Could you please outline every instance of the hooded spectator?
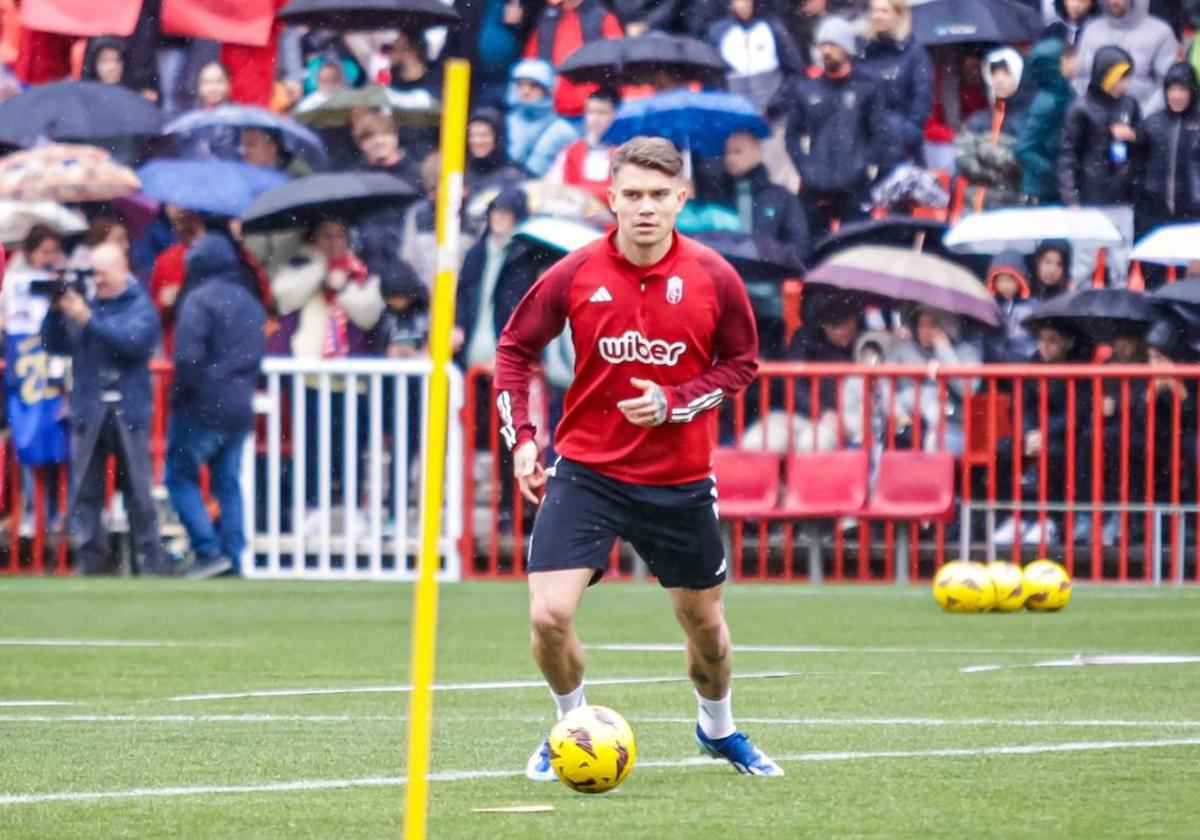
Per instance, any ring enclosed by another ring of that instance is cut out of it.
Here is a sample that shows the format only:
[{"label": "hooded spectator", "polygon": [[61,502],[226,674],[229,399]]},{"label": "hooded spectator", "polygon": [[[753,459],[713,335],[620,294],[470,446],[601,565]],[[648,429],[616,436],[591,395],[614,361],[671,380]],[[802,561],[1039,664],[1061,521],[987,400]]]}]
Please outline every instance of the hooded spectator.
[{"label": "hooded spectator", "polygon": [[1144,125],[1146,162],[1137,214],[1138,236],[1161,224],[1196,218],[1200,213],[1200,98],[1200,85],[1191,64],[1180,62],[1170,67],[1163,82],[1166,107],[1148,117]]},{"label": "hooded spectator", "polygon": [[603,142],[602,137],[614,120],[619,97],[615,90],[600,88],[589,95],[584,113],[584,136],[576,140],[563,149],[545,178],[549,182],[569,185],[587,190],[606,203],[608,189],[611,183],[611,170],[615,147]]},{"label": "hooded spectator", "polygon": [[[804,325],[793,335],[787,354],[788,360],[813,363],[854,362],[855,343],[861,331],[861,304],[835,298],[815,298],[805,308]],[[801,377],[795,381],[795,413],[799,416],[817,419],[825,424],[836,423],[838,406],[837,382],[835,378],[820,378],[818,386],[816,403],[814,407],[810,379]]]},{"label": "hooded spectator", "polygon": [[127,50],[122,39],[109,36],[103,36],[89,41],[80,78],[84,81],[92,81],[108,84],[122,84],[125,78],[127,59]]},{"label": "hooded spectator", "polygon": [[1053,0],[1053,8],[1054,18],[1042,33],[1042,37],[1057,39],[1070,46],[1076,46],[1085,26],[1097,17],[1099,11],[1094,0]]},{"label": "hooded spectator", "polygon": [[1168,70],[1177,58],[1179,45],[1174,33],[1164,21],[1149,14],[1149,0],[1099,0],[1102,12],[1097,19],[1088,24],[1077,44],[1079,60],[1075,81],[1076,92],[1082,96],[1095,82],[1094,66],[1103,48],[1118,45],[1127,52],[1132,66],[1128,94],[1136,100],[1144,116],[1163,108],[1162,84]]},{"label": "hooded spectator", "polygon": [[934,84],[933,65],[925,48],[911,35],[912,16],[907,0],[872,0],[870,7],[869,36],[865,42],[860,67],[879,81],[886,114],[883,136],[884,147],[891,152],[889,164],[905,162],[923,163],[923,150],[924,130],[932,109]]},{"label": "hooded spectator", "polygon": [[393,358],[414,358],[423,354],[427,344],[429,328],[429,291],[411,266],[401,260],[395,260],[380,276],[380,290],[386,307],[379,325],[383,347],[387,356]]},{"label": "hooded spectator", "polygon": [[[726,141],[724,161],[728,184],[726,203],[737,212],[740,230],[758,240],[776,246],[798,266],[802,264],[808,250],[808,228],[804,212],[797,197],[789,191],[771,181],[763,159],[763,150],[759,139],[746,132],[733,133]],[[744,279],[755,313],[762,356],[767,359],[782,358],[785,349],[784,338],[783,300],[778,278],[757,278],[747,275]]]},{"label": "hooded spectator", "polygon": [[976,210],[1017,204],[1020,193],[1020,168],[1015,155],[1016,139],[1024,128],[1026,117],[1021,85],[1025,62],[1015,49],[1004,47],[987,53],[982,70],[990,107],[972,115],[957,135],[955,141],[958,171],[971,184],[966,204]]},{"label": "hooded spectator", "polygon": [[572,125],[554,112],[551,96],[554,85],[555,74],[547,61],[528,59],[520,62],[513,68],[507,100],[508,106],[506,129],[508,156],[511,161],[538,178],[548,171],[559,152],[577,137],[578,133]]},{"label": "hooded spectator", "polygon": [[1031,295],[1034,299],[1040,301],[1050,299],[1071,290],[1072,284],[1070,274],[1073,251],[1071,244],[1067,240],[1051,239],[1040,242],[1032,257]]},{"label": "hooded spectator", "polygon": [[[242,514],[240,476],[243,444],[254,423],[253,397],[264,351],[265,309],[241,281],[242,265],[238,250],[228,236],[208,232],[193,244],[186,254],[187,294],[180,304],[180,316],[174,351],[175,372],[171,396],[172,414],[170,423],[165,483],[187,533],[196,559],[188,574],[193,577],[211,577],[236,567],[246,544]],[[222,510],[219,530],[214,526],[200,492],[200,468],[208,466],[212,490]]]},{"label": "hooded spectator", "polygon": [[457,320],[455,348],[463,367],[493,361],[498,337],[508,318],[527,289],[524,283],[513,284],[511,272],[507,278],[503,270],[507,261],[514,229],[528,216],[525,194],[517,188],[506,188],[488,206],[486,233],[466,252],[457,289]]},{"label": "hooded spectator", "polygon": [[1033,204],[1055,204],[1059,202],[1056,167],[1062,129],[1069,106],[1075,95],[1069,81],[1073,75],[1074,53],[1061,39],[1045,39],[1035,46],[1027,58],[1028,71],[1036,91],[1027,111],[1025,124],[1018,135],[1014,153],[1021,170],[1021,192]]},{"label": "hooded spectator", "polygon": [[785,78],[802,74],[805,63],[790,35],[778,19],[756,6],[756,0],[730,0],[727,14],[711,24],[707,32],[707,40],[714,45],[731,69],[728,78],[730,91],[746,96],[760,111],[764,111]]},{"label": "hooded spectator", "polygon": [[473,110],[468,121],[466,150],[467,154],[464,183],[468,195],[474,194],[486,184],[523,179],[524,174],[510,163],[506,154],[504,131],[504,118],[499,110],[489,107]]},{"label": "hooded spectator", "polygon": [[1070,106],[1063,127],[1058,164],[1059,191],[1063,203],[1069,206],[1132,204],[1134,200],[1141,133],[1141,112],[1136,99],[1127,94],[1133,64],[1129,54],[1119,47],[1107,46],[1097,52],[1091,68],[1091,81],[1085,94]]},{"label": "hooded spectator", "polygon": [[1017,251],[1009,249],[1000,253],[993,258],[986,280],[986,288],[993,296],[1001,312],[1002,324],[999,331],[984,341],[984,362],[1026,362],[1033,354],[1036,342],[1022,325],[1022,321],[1032,313],[1033,307],[1029,282],[1025,275],[1025,262],[1023,256]]},{"label": "hooded spectator", "polygon": [[[621,39],[623,35],[620,21],[598,0],[548,0],[528,41],[524,55],[524,59],[538,59],[555,68],[568,56],[584,44],[603,39]],[[555,87],[552,74],[548,88],[553,94],[553,108],[561,116],[574,118],[582,115],[587,95],[594,89],[595,85],[576,83],[564,78],[559,78]]]},{"label": "hooded spectator", "polygon": [[818,237],[826,233],[835,219],[844,222],[864,218],[868,187],[877,173],[884,120],[883,103],[877,83],[857,70],[852,63],[857,44],[852,24],[832,15],[822,21],[817,37],[825,71],[814,79],[795,79],[781,87],[772,104],[771,112],[786,115],[786,145],[801,180],[800,190],[808,218],[810,235]]}]

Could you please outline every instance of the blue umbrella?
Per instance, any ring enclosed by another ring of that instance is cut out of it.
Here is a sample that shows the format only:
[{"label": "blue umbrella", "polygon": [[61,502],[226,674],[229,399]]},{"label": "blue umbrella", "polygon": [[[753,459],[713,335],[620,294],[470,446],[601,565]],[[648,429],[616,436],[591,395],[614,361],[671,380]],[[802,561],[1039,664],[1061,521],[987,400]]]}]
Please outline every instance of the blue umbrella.
[{"label": "blue umbrella", "polygon": [[117,138],[156,135],[162,126],[160,109],[137,93],[119,85],[112,85],[95,82],[58,82],[30,87],[0,105],[0,141],[12,145],[30,145],[42,138],[54,140],[99,143]]},{"label": "blue umbrella", "polygon": [[733,133],[748,132],[761,139],[769,136],[768,126],[750,101],[741,95],[712,91],[673,91],[621,104],[612,124],[603,138],[606,143],[619,144],[640,135],[665,137],[681,148],[702,156],[718,156],[723,154],[725,141]]},{"label": "blue umbrella", "polygon": [[224,217],[239,217],[262,192],[287,182],[289,178],[280,171],[228,161],[207,160],[157,159],[138,170],[143,194],[164,203],[172,204],[195,212]]},{"label": "blue umbrella", "polygon": [[276,134],[283,151],[293,157],[298,156],[315,168],[323,167],[327,160],[325,145],[317,134],[297,121],[262,108],[236,105],[224,105],[216,108],[190,111],[168,123],[163,130],[163,134],[181,139],[196,155],[236,159],[241,130],[252,128],[263,130]]}]

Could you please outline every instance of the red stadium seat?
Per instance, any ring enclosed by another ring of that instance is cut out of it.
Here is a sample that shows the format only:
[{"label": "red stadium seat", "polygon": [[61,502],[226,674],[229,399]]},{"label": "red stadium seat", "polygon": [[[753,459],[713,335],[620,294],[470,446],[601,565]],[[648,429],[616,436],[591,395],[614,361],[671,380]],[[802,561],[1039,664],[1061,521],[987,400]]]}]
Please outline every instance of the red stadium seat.
[{"label": "red stadium seat", "polygon": [[731,448],[718,448],[714,454],[714,469],[718,493],[718,512],[723,519],[761,519],[771,515],[776,510],[780,488],[780,456],[773,452],[740,450]]},{"label": "red stadium seat", "polygon": [[954,502],[954,458],[949,452],[885,451],[881,456],[875,488],[863,516],[871,519],[926,520],[945,519],[952,515]]},{"label": "red stadium seat", "polygon": [[787,456],[785,467],[786,479],[785,498],[778,515],[785,518],[833,518],[854,514],[862,509],[867,500],[869,463],[867,451],[844,450],[843,451],[798,453]]}]

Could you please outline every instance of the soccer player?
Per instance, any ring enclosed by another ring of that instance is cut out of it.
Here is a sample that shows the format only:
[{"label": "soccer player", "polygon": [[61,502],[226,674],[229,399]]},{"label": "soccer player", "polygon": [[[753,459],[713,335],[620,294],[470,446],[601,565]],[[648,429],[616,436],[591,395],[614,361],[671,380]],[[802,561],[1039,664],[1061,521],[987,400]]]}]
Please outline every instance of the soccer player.
[{"label": "soccer player", "polygon": [[[494,381],[504,440],[514,451],[514,471],[521,493],[539,507],[531,538],[527,563],[534,656],[554,696],[559,717],[584,704],[584,651],[574,629],[574,616],[586,588],[601,578],[616,538],[628,539],[666,589],[686,638],[686,661],[700,709],[695,736],[703,752],[729,761],[742,774],[781,776],[784,771],[734,726],[731,708],[731,643],[721,600],[727,565],[717,519],[711,461],[717,435],[716,406],[751,382],[756,370],[757,337],[751,307],[741,279],[717,253],[675,232],[674,221],[686,200],[682,155],[668,140],[639,136],[616,150],[609,199],[618,227],[606,237],[563,258],[540,278],[519,304],[498,341]],[[549,470],[541,464],[528,409],[530,374],[542,351],[569,321],[576,357],[575,374],[556,435],[557,462]],[[525,773],[533,780],[553,780],[546,740],[529,759]]]}]

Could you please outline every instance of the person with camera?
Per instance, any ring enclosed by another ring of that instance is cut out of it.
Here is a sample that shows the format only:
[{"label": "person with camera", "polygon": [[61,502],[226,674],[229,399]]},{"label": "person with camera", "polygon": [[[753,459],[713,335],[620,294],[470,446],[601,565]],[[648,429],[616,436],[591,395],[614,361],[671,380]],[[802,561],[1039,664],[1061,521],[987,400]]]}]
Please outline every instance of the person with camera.
[{"label": "person with camera", "polygon": [[90,257],[95,293],[87,297],[79,284],[68,279],[53,292],[51,310],[42,329],[42,343],[49,352],[72,356],[73,385],[69,396],[72,464],[69,530],[78,570],[87,575],[107,572],[109,557],[107,534],[101,518],[105,502],[106,466],[109,455],[116,457],[118,483],[128,510],[134,550],[143,575],[170,574],[170,568],[162,552],[154,503],[151,494],[153,478],[149,441],[152,405],[152,394],[149,363],[162,335],[157,312],[145,291],[131,276],[128,258],[118,246],[104,243],[93,250]]}]

